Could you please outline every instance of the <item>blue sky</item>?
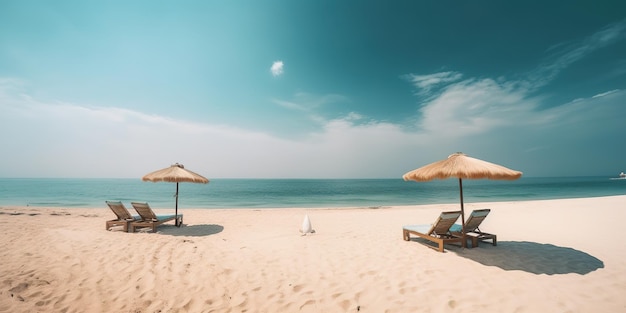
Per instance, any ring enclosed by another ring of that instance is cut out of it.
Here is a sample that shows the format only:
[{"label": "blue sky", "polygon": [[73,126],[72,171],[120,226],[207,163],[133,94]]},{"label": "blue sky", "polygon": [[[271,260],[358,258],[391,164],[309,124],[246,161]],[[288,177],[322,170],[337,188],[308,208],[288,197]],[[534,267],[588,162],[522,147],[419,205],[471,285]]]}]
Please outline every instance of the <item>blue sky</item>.
[{"label": "blue sky", "polygon": [[65,1],[4,0],[0,2],[0,115],[1,177],[137,177],[177,162],[210,178],[399,178],[406,172],[459,151],[524,172],[525,176],[554,176],[615,175],[626,170],[626,3],[617,1],[303,1]]}]

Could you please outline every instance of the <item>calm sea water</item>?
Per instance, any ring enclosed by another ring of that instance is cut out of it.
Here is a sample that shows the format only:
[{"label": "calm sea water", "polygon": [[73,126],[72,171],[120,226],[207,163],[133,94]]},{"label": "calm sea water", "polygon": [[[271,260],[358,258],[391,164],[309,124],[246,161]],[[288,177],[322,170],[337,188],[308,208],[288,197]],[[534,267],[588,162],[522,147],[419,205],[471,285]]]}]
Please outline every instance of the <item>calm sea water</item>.
[{"label": "calm sea water", "polygon": [[[270,208],[293,207],[311,208],[320,207],[374,207],[380,206],[449,203],[457,203],[459,199],[458,180],[452,179],[427,182],[415,182],[398,179],[214,179],[208,184],[180,183],[179,188],[179,208]],[[155,208],[174,207],[176,183],[156,183],[144,182],[139,179],[15,179],[0,178],[0,205],[101,208],[106,207],[104,200],[120,200],[130,206],[130,201],[148,202]],[[626,195],[626,181],[599,177],[523,178],[515,181],[463,180],[465,202],[509,201]]]}]

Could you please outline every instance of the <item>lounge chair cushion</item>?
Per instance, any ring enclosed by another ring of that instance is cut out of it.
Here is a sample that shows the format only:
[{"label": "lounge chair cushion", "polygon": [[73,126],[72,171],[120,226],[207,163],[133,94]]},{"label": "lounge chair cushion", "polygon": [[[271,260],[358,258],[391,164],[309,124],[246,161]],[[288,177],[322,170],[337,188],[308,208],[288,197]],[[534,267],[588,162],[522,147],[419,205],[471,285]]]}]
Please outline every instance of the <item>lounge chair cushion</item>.
[{"label": "lounge chair cushion", "polygon": [[420,225],[407,225],[403,226],[403,230],[404,229],[411,231],[422,233],[426,234],[431,229],[432,225],[426,224],[422,224]]},{"label": "lounge chair cushion", "polygon": [[[176,218],[176,215],[174,214],[170,215],[156,215],[156,221],[169,220]],[[184,215],[182,214],[178,214],[178,217],[182,217]]]},{"label": "lounge chair cushion", "polygon": [[453,236],[449,231],[449,229],[459,217],[461,215],[461,211],[442,212],[434,224],[430,225],[429,224],[407,225],[403,226],[403,239],[410,242],[410,235],[412,234],[437,244],[437,250],[440,252],[444,252],[444,244],[449,243],[458,243],[465,247],[465,244],[463,238],[457,236]]},{"label": "lounge chair cushion", "polygon": [[[478,247],[478,241],[491,240],[493,245],[497,245],[497,235],[483,232],[479,228],[479,227],[490,211],[490,209],[481,209],[479,210],[474,210],[470,215],[466,221],[466,230],[465,228],[466,237],[472,241],[472,247]],[[461,224],[455,224],[450,227],[450,232],[456,235],[462,236],[463,228]]]},{"label": "lounge chair cushion", "polygon": [[455,224],[451,226],[450,231],[453,232],[462,232],[462,225],[458,224]]},{"label": "lounge chair cushion", "polygon": [[169,221],[173,220],[176,226],[181,227],[183,219],[183,214],[173,215],[172,214],[166,215],[156,215],[147,203],[131,202],[132,205],[135,209],[142,219],[140,221],[130,222],[129,232],[133,232],[142,228],[148,227],[155,233],[157,226]]}]

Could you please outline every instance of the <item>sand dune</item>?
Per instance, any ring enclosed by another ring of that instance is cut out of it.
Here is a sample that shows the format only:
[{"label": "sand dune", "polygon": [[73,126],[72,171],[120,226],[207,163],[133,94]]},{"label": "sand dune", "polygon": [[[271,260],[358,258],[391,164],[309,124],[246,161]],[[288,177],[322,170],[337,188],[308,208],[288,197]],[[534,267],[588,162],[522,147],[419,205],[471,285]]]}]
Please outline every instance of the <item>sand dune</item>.
[{"label": "sand dune", "polygon": [[[466,204],[466,212],[479,208],[492,209],[482,228],[498,235],[498,246],[483,244],[473,250],[447,245],[445,253],[439,253],[416,240],[402,241],[402,225],[433,222],[441,210],[457,209],[458,204],[398,207],[323,209],[183,209],[186,225],[180,228],[165,224],[155,233],[127,233],[104,230],[104,222],[114,215],[107,209],[71,209],[19,207],[0,207],[0,312],[622,312],[626,311],[626,250],[621,238],[626,205],[626,196],[596,198]],[[309,216],[315,233],[304,236],[299,232],[305,215]],[[170,213],[172,209],[158,209],[163,213]]]}]

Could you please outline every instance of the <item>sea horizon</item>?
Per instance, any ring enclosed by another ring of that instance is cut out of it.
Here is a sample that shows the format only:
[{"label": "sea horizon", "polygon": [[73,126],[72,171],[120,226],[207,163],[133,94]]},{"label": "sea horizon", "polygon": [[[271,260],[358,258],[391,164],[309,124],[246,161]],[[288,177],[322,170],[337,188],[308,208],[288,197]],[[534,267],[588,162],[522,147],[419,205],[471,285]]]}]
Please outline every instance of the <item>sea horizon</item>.
[{"label": "sea horizon", "polygon": [[[182,208],[285,208],[366,207],[455,203],[459,203],[459,185],[457,179],[438,180],[427,182],[405,181],[401,178],[359,178],[355,179],[337,178],[330,179],[290,178],[212,178],[208,184],[180,183],[178,206]],[[104,208],[106,199],[121,201],[129,205],[131,201],[148,202],[153,208],[174,208],[176,184],[164,182],[144,182],[137,178],[0,178],[0,206],[14,206]],[[576,177],[523,177],[514,181],[486,180],[463,180],[464,203],[482,202],[536,200],[606,196],[626,194],[626,181],[604,176],[580,176]]]}]

